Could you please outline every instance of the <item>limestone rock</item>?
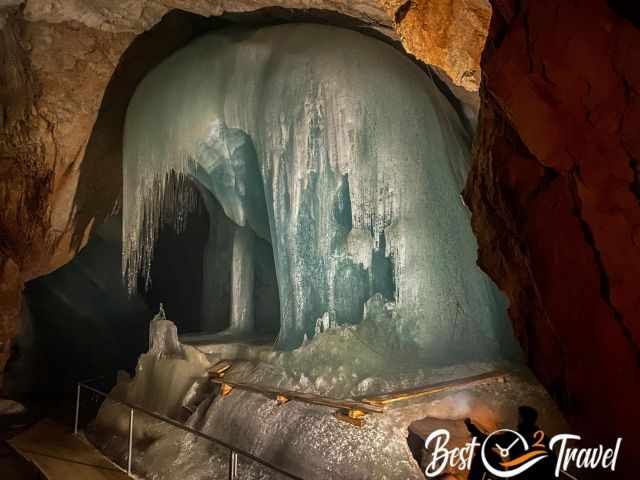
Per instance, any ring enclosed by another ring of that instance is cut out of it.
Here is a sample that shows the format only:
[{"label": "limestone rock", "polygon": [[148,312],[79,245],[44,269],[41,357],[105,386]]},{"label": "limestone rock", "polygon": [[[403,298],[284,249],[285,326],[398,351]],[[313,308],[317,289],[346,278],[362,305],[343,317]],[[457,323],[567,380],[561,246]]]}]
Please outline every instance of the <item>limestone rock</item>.
[{"label": "limestone rock", "polygon": [[[640,216],[640,201],[637,163],[640,141],[638,109],[640,86],[640,30],[610,9],[606,1],[563,2],[535,1],[493,1],[496,10],[483,58],[483,101],[474,164],[466,191],[467,204],[473,209],[473,223],[480,245],[480,264],[510,297],[510,312],[517,334],[538,377],[559,402],[576,429],[596,444],[623,436],[631,452],[638,448],[635,429],[640,422],[640,414],[634,404],[640,393],[640,323],[639,308],[640,248],[636,240]],[[624,472],[636,471],[640,466],[630,453],[624,461]]]},{"label": "limestone rock", "polygon": [[383,0],[387,7],[393,14],[396,24],[396,29],[400,35],[403,45],[407,51],[426,63],[439,67],[451,80],[454,85],[460,86],[469,91],[477,91],[480,83],[480,71],[479,64],[487,33],[491,16],[491,6],[487,0],[420,0],[414,1],[392,0]]},{"label": "limestone rock", "polygon": [[226,12],[247,12],[274,6],[292,9],[313,9],[334,11],[368,21],[366,22],[390,25],[386,12],[378,0],[337,1],[333,0],[284,0],[277,2],[269,0],[60,0],[26,0],[24,12],[25,18],[30,21],[42,21],[53,23],[75,21],[92,28],[114,32],[131,32],[140,33],[155,25],[170,9],[178,9],[204,16],[218,16]]}]

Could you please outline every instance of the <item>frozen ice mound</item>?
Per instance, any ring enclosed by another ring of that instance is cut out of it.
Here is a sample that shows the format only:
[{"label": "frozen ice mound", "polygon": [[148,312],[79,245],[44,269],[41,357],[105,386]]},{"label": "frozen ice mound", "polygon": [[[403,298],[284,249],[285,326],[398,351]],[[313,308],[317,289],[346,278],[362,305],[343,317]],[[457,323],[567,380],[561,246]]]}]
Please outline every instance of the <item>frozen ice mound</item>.
[{"label": "frozen ice mound", "polygon": [[[220,351],[204,354],[187,345],[181,345],[186,353],[185,359],[160,358],[146,354],[142,356],[134,379],[123,376],[111,395],[140,402],[151,409],[160,409],[173,418],[182,419],[191,427],[233,445],[304,478],[315,479],[420,479],[425,478],[409,450],[407,439],[409,425],[426,417],[434,419],[462,419],[468,416],[490,428],[513,427],[516,421],[517,406],[523,404],[533,405],[541,412],[541,423],[550,434],[562,431],[567,427],[547,393],[526,371],[520,370],[504,381],[444,392],[393,408],[385,413],[368,415],[362,429],[336,419],[331,408],[311,405],[293,400],[283,405],[263,395],[236,389],[226,396],[216,395],[215,389],[206,390],[202,374],[208,366],[227,356],[223,344]],[[353,342],[354,325],[328,329],[292,352],[278,352],[261,348],[247,347],[245,358],[231,358],[232,367],[224,376],[228,381],[278,386],[284,389],[315,393],[336,398],[364,396],[464,377],[495,369],[494,364],[468,364],[403,373],[400,366],[396,372],[379,376],[357,377],[367,370],[350,369],[348,362],[336,367],[329,358],[328,366],[308,374],[295,372],[307,361],[317,364],[322,356],[341,355],[347,342]],[[134,471],[149,479],[188,480],[226,478],[229,452],[216,444],[136,414]],[[128,412],[105,401],[90,437],[97,446],[117,461],[125,464]],[[278,479],[284,477],[241,457],[239,467],[241,479]],[[381,364],[379,372],[385,372],[387,367]],[[364,353],[355,347],[354,355]],[[183,408],[188,404],[190,414]]]},{"label": "frozen ice mound", "polygon": [[[476,264],[477,245],[470,226],[469,212],[459,199],[469,167],[468,137],[450,104],[427,75],[403,54],[387,44],[356,32],[324,25],[290,24],[249,30],[231,29],[202,36],[164,61],[141,82],[129,106],[125,125],[123,214],[124,268],[130,288],[136,288],[139,273],[148,277],[156,233],[162,222],[173,222],[179,228],[193,199],[167,177],[176,172],[213,194],[238,230],[233,249],[232,327],[247,330],[253,325],[253,265],[258,254],[253,237],[268,240],[273,251],[280,303],[279,349],[292,350],[315,335],[318,318],[330,325],[358,325],[367,314],[379,320],[364,339],[394,346],[394,355],[417,364],[501,358],[515,350],[511,329],[505,313],[506,300]],[[174,200],[169,210],[161,208],[167,194]]]},{"label": "frozen ice mound", "polygon": [[[175,172],[215,197],[234,229],[231,276],[232,332],[250,330],[254,325],[254,268],[262,254],[255,247],[266,240],[273,251],[280,307],[280,328],[276,349],[233,343],[196,348],[177,344],[174,329],[158,321],[158,352],[142,355],[134,379],[123,378],[113,393],[176,418],[187,418],[188,424],[307,478],[424,478],[405,442],[409,423],[428,415],[445,418],[468,414],[483,399],[461,402],[459,397],[445,394],[383,415],[370,415],[362,429],[336,420],[331,409],[291,401],[279,407],[273,399],[236,389],[224,397],[206,394],[204,375],[208,364],[230,358],[234,366],[225,378],[348,399],[490,371],[516,350],[502,295],[477,266],[477,245],[470,226],[468,211],[459,199],[469,167],[469,145],[461,125],[450,104],[424,72],[395,48],[362,34],[329,26],[288,24],[249,30],[231,29],[202,36],[158,65],[140,84],[127,111],[124,146],[123,260],[129,287],[136,287],[139,275],[148,276],[155,238],[161,223],[174,223],[178,230],[193,200],[178,183],[166,179]],[[136,469],[151,479],[225,478],[228,452],[191,435],[144,420],[136,424]],[[96,443],[122,460],[127,413],[104,404],[96,423]],[[268,471],[243,463],[241,478],[274,478]],[[521,398],[517,385],[504,393],[510,402]],[[161,208],[168,194],[173,201],[168,211]]]}]

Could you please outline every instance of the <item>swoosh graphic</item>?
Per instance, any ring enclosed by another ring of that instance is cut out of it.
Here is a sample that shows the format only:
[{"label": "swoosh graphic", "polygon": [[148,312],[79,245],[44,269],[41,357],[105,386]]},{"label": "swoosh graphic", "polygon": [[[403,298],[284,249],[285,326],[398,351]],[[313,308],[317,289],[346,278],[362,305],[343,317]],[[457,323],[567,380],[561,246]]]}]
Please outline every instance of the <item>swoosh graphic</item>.
[{"label": "swoosh graphic", "polygon": [[506,462],[501,462],[500,465],[505,468],[508,468],[522,464],[533,458],[538,457],[541,455],[547,456],[546,452],[543,450],[534,450],[522,455],[518,457],[513,460]]}]

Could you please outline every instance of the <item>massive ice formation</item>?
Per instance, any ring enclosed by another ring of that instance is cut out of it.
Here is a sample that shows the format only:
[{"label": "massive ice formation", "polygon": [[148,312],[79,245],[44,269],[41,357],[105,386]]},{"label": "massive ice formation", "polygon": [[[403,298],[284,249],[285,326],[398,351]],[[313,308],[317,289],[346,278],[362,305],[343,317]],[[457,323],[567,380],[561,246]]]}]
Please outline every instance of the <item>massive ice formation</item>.
[{"label": "massive ice formation", "polygon": [[257,30],[230,30],[201,37],[160,64],[138,87],[127,114],[124,153],[124,260],[130,287],[135,288],[137,274],[147,274],[159,221],[180,221],[191,200],[175,190],[175,212],[157,212],[169,172],[183,173],[216,198],[236,228],[232,251],[232,327],[249,330],[254,322],[253,287],[258,240],[269,240],[274,256],[280,302],[280,348],[294,348],[326,326],[357,323],[364,342],[381,345],[417,359],[454,361],[469,357],[497,355],[512,344],[503,301],[493,284],[476,266],[476,243],[469,225],[469,215],[460,198],[469,163],[469,150],[464,131],[450,104],[421,69],[395,48],[362,34],[333,27],[303,24],[265,27]]}]

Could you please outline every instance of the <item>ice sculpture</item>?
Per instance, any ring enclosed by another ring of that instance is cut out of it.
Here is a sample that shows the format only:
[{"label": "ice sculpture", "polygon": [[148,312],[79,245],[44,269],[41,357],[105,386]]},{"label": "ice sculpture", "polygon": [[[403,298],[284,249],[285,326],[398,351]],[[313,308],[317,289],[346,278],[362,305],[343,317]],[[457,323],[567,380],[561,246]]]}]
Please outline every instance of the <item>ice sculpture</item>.
[{"label": "ice sculpture", "polygon": [[459,198],[469,166],[469,148],[464,131],[450,104],[423,71],[399,51],[382,42],[359,33],[329,26],[292,24],[249,30],[233,29],[203,36],[165,60],[140,83],[127,112],[124,148],[124,264],[130,288],[135,288],[138,274],[148,275],[154,239],[161,221],[174,221],[179,226],[191,201],[175,189],[175,212],[158,212],[170,171],[189,177],[214,196],[238,229],[233,241],[232,326],[244,330],[252,328],[254,243],[259,238],[270,241],[275,261],[280,302],[279,348],[294,348],[329,325],[357,324],[362,340],[373,348],[390,349],[408,358],[438,362],[501,355],[513,346],[503,298],[476,265],[476,243],[469,224],[469,213]]}]

